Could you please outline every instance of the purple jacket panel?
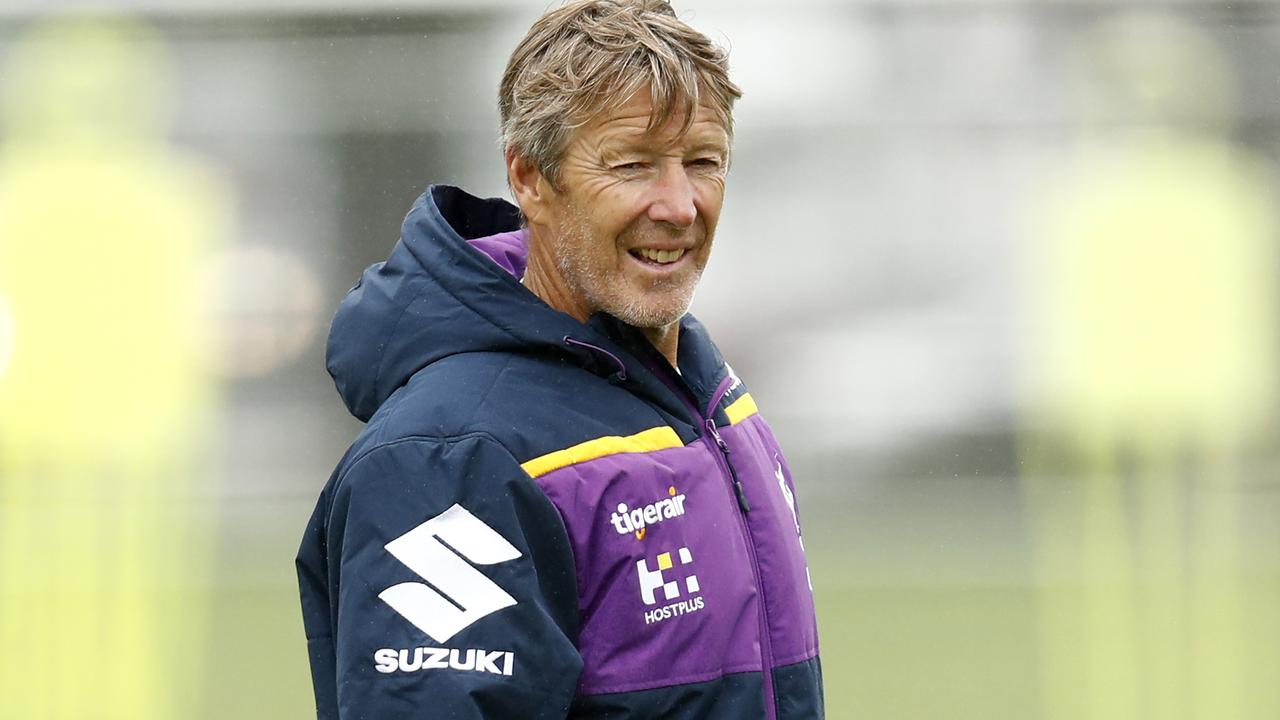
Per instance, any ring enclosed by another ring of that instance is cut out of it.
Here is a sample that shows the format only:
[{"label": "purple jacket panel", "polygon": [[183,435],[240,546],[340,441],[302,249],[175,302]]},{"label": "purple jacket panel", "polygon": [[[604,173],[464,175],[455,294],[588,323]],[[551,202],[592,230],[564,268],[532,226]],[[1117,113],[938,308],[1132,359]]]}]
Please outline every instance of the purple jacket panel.
[{"label": "purple jacket panel", "polygon": [[818,642],[814,602],[795,503],[795,493],[790,470],[771,430],[760,414],[754,414],[735,425],[721,428],[720,433],[731,450],[735,469],[744,488],[750,507],[747,519],[756,542],[756,551],[764,588],[774,667],[806,660],[818,654]]},{"label": "purple jacket panel", "polygon": [[746,542],[734,516],[739,511],[716,460],[702,442],[686,446],[642,453],[622,453],[591,460],[550,472],[535,480],[561,512],[576,558],[581,620],[579,646],[584,663],[578,690],[582,695],[623,692],[711,680],[730,673],[762,670],[757,617],[759,609]]}]

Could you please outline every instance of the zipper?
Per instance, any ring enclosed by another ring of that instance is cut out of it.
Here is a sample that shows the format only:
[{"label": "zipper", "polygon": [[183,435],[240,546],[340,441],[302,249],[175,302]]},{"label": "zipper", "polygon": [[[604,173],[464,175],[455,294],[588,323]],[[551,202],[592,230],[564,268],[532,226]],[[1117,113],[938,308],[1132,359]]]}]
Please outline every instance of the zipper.
[{"label": "zipper", "polygon": [[702,439],[710,439],[718,452],[714,452],[723,473],[731,482],[731,489],[741,511],[737,516],[746,544],[759,599],[758,628],[760,639],[762,666],[762,679],[766,720],[777,720],[777,714],[774,685],[772,676],[773,660],[767,612],[767,602],[753,534],[748,519],[750,509],[743,487],[731,462],[730,449],[720,434],[714,420],[714,411],[731,386],[732,379],[728,377],[723,380],[712,397],[705,414],[700,413],[691,399],[691,394],[682,381],[677,385],[662,366],[654,363],[650,370],[681,399],[693,416],[701,422],[705,431]]},{"label": "zipper", "polygon": [[756,551],[756,544],[747,516],[749,510],[744,491],[731,462],[729,448],[719,433],[713,417],[705,418],[706,428],[720,450],[719,457],[732,480],[742,513],[737,516],[747,541],[747,548],[759,594],[759,630],[763,665],[762,672],[766,717],[770,720],[776,720],[775,690],[772,677],[773,659],[767,613],[767,600]]},{"label": "zipper", "polygon": [[751,511],[745,495],[745,491],[733,467],[728,446],[720,435],[713,418],[707,418],[704,426],[721,452],[732,482],[732,486],[741,511],[745,514]]}]

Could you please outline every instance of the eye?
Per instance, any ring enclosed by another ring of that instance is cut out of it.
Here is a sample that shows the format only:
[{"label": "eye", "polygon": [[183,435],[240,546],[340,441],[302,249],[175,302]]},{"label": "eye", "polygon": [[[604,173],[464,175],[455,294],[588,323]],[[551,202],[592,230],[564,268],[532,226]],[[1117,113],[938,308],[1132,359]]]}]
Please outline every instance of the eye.
[{"label": "eye", "polygon": [[720,167],[721,163],[719,159],[715,157],[700,157],[692,160],[688,163],[690,166],[707,169],[716,169]]},{"label": "eye", "polygon": [[614,165],[611,169],[619,171],[636,171],[645,169],[648,165],[644,162],[640,161],[635,161]]}]

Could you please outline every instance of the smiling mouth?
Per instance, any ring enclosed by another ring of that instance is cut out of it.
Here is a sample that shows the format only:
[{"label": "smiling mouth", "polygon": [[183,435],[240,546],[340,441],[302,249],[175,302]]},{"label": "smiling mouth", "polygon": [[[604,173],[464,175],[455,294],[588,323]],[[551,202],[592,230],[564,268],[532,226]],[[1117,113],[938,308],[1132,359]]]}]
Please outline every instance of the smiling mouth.
[{"label": "smiling mouth", "polygon": [[647,248],[636,248],[629,251],[632,256],[644,262],[660,265],[665,265],[673,263],[681,259],[686,252],[686,249],[663,250],[659,250]]}]

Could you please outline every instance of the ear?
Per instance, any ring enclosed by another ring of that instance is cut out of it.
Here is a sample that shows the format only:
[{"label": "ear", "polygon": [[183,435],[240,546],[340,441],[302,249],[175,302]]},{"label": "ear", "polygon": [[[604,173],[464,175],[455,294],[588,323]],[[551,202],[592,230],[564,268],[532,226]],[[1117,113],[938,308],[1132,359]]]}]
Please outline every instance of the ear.
[{"label": "ear", "polygon": [[516,154],[512,148],[507,148],[506,159],[508,181],[517,203],[529,225],[545,224],[550,203],[556,198],[556,192],[553,186],[535,166],[525,158]]}]

